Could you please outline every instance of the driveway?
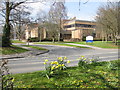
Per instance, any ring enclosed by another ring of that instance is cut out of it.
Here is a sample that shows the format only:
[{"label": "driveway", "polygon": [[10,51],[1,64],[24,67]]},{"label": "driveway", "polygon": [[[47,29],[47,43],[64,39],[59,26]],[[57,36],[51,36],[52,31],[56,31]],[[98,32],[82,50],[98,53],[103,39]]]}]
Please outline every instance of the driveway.
[{"label": "driveway", "polygon": [[64,56],[68,57],[68,61],[69,60],[72,62],[67,66],[76,66],[78,62],[78,60],[77,60],[80,56],[81,55],[85,55],[83,56],[88,57],[90,58],[94,56],[94,57],[98,57],[99,55],[99,60],[102,61],[117,60],[118,58],[118,50],[116,49],[97,49],[93,48],[95,49],[79,48],[71,47],[63,46],[47,45],[36,45],[38,44],[34,45],[34,46],[38,46],[43,47],[49,49],[49,52],[47,53],[36,56],[32,56],[24,58],[10,59],[9,58],[9,62],[8,66],[10,67],[10,72],[15,73],[22,73],[31,72],[35,71],[44,70],[44,65],[43,63],[45,59],[49,59],[47,60],[52,61],[57,60],[57,57]]}]

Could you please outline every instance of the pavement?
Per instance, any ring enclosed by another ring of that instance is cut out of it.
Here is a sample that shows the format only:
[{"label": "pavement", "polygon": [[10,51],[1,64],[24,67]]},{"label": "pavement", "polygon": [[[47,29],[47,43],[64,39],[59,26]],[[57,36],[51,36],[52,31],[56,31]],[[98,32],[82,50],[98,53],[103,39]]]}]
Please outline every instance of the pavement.
[{"label": "pavement", "polygon": [[[35,56],[49,52],[49,50],[39,50],[28,47],[22,46],[24,44],[17,43],[15,43],[13,44],[26,49],[29,50],[29,51],[22,53],[13,54],[9,55],[0,55],[0,59],[10,59],[19,58],[23,58],[28,57]],[[79,46],[83,46],[88,47],[93,49],[97,49],[95,50],[100,49],[98,50],[103,49],[103,48],[101,48],[93,46],[85,45],[80,44],[68,43],[64,43],[66,44]],[[34,45],[34,43],[30,43],[30,45]],[[37,44],[36,43],[36,45],[37,45]],[[63,47],[64,47],[64,46],[63,45]],[[106,49],[104,49],[104,50],[105,50]]]},{"label": "pavement", "polygon": [[93,46],[85,45],[80,44],[68,43],[64,43],[67,44],[72,45],[81,46],[88,47],[94,49],[104,49],[102,48],[101,48]]},{"label": "pavement", "polygon": [[[35,56],[49,52],[49,50],[39,50],[28,47],[22,46],[24,44],[15,43],[17,44],[13,44],[23,48],[29,50],[23,53],[20,53],[8,55],[0,55],[0,59],[10,59],[19,58],[23,58],[28,57]],[[32,44],[31,42],[30,46]]]}]

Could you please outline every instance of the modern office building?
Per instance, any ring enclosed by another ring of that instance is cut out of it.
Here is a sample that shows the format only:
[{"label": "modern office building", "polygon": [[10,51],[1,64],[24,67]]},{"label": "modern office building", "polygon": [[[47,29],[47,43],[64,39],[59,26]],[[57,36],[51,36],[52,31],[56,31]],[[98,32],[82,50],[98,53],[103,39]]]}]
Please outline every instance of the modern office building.
[{"label": "modern office building", "polygon": [[85,37],[90,35],[94,37],[94,38],[98,38],[100,36],[96,34],[96,22],[90,21],[78,20],[74,19],[72,20],[67,21],[63,24],[64,32],[64,40],[77,41],[82,41]]}]

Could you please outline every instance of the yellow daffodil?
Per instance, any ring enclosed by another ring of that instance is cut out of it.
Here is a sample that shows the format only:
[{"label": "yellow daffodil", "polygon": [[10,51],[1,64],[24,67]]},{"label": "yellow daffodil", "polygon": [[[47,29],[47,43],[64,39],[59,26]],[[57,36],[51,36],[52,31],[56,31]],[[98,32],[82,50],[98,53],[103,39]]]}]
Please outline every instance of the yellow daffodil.
[{"label": "yellow daffodil", "polygon": [[59,66],[56,66],[57,69]]},{"label": "yellow daffodil", "polygon": [[76,81],[72,82],[75,83],[76,83]]},{"label": "yellow daffodil", "polygon": [[82,56],[80,57],[84,57],[86,56]]},{"label": "yellow daffodil", "polygon": [[64,64],[61,65],[64,66]]},{"label": "yellow daffodil", "polygon": [[70,63],[69,59],[67,62],[68,63]]},{"label": "yellow daffodil", "polygon": [[58,62],[56,61],[54,61],[54,64],[58,64]]},{"label": "yellow daffodil", "polygon": [[46,62],[43,63],[46,64]]},{"label": "yellow daffodil", "polygon": [[10,81],[14,82],[14,78]]},{"label": "yellow daffodil", "polygon": [[45,62],[48,62],[48,59],[45,59]]},{"label": "yellow daffodil", "polygon": [[58,60],[62,60],[62,57],[58,57]]},{"label": "yellow daffodil", "polygon": [[61,64],[57,65],[60,67],[61,67]]},{"label": "yellow daffodil", "polygon": [[91,61],[92,61],[92,59],[88,60]]},{"label": "yellow daffodil", "polygon": [[83,80],[78,81],[81,82],[83,82]]},{"label": "yellow daffodil", "polygon": [[67,59],[67,57],[64,57],[64,59]]},{"label": "yellow daffodil", "polygon": [[53,64],[53,62],[50,63]]},{"label": "yellow daffodil", "polygon": [[51,67],[51,69],[52,71],[55,67],[55,65]]},{"label": "yellow daffodil", "polygon": [[53,70],[52,72],[49,73],[52,74],[53,74]]}]

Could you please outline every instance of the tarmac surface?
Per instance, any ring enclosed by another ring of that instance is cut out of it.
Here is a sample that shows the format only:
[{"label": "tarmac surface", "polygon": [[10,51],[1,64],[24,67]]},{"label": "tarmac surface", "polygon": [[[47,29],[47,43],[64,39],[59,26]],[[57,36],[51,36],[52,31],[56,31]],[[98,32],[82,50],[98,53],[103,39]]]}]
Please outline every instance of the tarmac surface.
[{"label": "tarmac surface", "polygon": [[[31,42],[31,45],[45,48],[49,50],[50,51],[45,52],[41,54],[35,55],[34,50],[32,51],[31,49],[31,55],[28,55],[23,58],[12,58],[7,60],[9,60],[8,65],[10,68],[10,72],[14,74],[17,73],[23,73],[32,72],[36,71],[45,70],[44,64],[43,64],[45,59],[48,59],[49,60],[48,63],[52,61],[58,60],[57,59],[58,57],[62,57],[66,56],[68,59],[66,60],[70,60],[71,63],[68,64],[68,66],[77,66],[78,64],[78,60],[79,62],[78,58],[82,55],[86,57],[87,58],[98,58],[98,61],[103,61],[118,60],[118,58],[120,58],[118,55],[118,49],[105,49],[93,47],[90,47],[93,49],[85,48],[79,48],[64,46],[48,45],[32,44]],[[41,53],[41,51],[36,51],[39,53]]]}]

